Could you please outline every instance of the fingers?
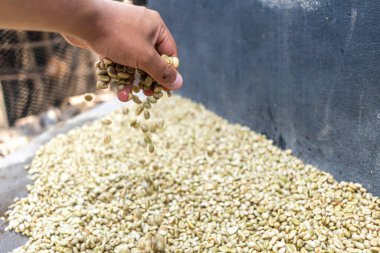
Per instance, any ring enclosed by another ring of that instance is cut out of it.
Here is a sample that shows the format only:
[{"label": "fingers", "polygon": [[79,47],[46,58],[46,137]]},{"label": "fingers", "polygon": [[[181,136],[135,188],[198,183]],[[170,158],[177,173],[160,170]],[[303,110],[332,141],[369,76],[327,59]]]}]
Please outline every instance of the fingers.
[{"label": "fingers", "polygon": [[183,83],[183,79],[179,72],[173,67],[165,61],[164,61],[160,55],[165,54],[169,56],[177,56],[177,48],[176,43],[172,35],[164,23],[162,21],[155,44],[155,50],[150,56],[145,65],[141,67],[159,83],[164,86],[167,90],[175,90],[181,88]]},{"label": "fingers", "polygon": [[157,51],[160,55],[165,54],[169,56],[177,56],[177,48],[176,43],[172,35],[168,29],[167,28],[165,24],[162,24],[155,46]]},{"label": "fingers", "polygon": [[183,83],[183,78],[175,68],[169,64],[156,52],[151,53],[149,57],[142,63],[141,68],[145,71],[151,76],[160,84],[166,88],[171,90],[175,90],[181,88]]},{"label": "fingers", "polygon": [[147,96],[152,96],[154,94],[153,90],[143,90],[144,95]]},{"label": "fingers", "polygon": [[122,102],[126,102],[130,99],[127,98],[129,98],[129,94],[132,93],[132,88],[133,84],[129,84],[128,86],[127,84],[123,90],[117,92],[117,96],[120,101]]}]

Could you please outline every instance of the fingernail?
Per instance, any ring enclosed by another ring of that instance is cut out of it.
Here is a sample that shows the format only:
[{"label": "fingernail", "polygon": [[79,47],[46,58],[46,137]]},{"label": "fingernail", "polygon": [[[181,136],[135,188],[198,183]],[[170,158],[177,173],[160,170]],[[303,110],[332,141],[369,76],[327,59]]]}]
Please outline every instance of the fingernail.
[{"label": "fingernail", "polygon": [[173,90],[175,90],[181,88],[183,83],[183,79],[180,73],[177,71],[176,79],[175,80],[173,84],[169,85],[169,88]]}]

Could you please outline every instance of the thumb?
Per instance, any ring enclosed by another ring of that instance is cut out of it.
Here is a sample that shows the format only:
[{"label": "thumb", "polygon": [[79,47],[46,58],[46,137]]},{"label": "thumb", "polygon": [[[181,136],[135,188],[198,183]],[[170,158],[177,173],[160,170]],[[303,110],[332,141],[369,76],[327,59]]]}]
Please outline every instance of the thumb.
[{"label": "thumb", "polygon": [[181,88],[183,83],[183,79],[179,72],[171,65],[164,60],[155,50],[151,57],[142,63],[141,68],[160,84],[166,88],[171,90],[175,90]]}]

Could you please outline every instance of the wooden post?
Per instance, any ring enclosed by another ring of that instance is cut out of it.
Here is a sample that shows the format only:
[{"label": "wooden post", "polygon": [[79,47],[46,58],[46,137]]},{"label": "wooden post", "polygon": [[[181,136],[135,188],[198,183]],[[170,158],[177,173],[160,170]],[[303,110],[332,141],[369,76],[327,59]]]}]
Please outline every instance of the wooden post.
[{"label": "wooden post", "polygon": [[7,113],[5,102],[5,100],[3,94],[3,90],[2,85],[0,80],[0,128],[8,128],[9,126],[8,122]]}]

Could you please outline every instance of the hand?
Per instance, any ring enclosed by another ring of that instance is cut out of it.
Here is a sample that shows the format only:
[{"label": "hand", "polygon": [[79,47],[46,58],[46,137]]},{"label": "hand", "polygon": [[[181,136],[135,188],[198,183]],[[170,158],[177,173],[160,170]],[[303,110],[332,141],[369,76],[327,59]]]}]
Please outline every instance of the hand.
[{"label": "hand", "polygon": [[[91,24],[82,24],[91,27],[91,29],[78,29],[77,35],[64,34],[64,37],[72,44],[84,48],[91,49],[101,57],[108,58],[117,63],[141,69],[148,73],[159,83],[169,90],[175,90],[181,88],[183,81],[182,76],[169,64],[162,59],[160,55],[165,54],[171,56],[177,56],[177,49],[176,44],[171,34],[159,14],[155,11],[142,7],[107,0],[98,2],[98,13]],[[128,87],[121,92],[127,96],[131,91],[131,87]]]}]

